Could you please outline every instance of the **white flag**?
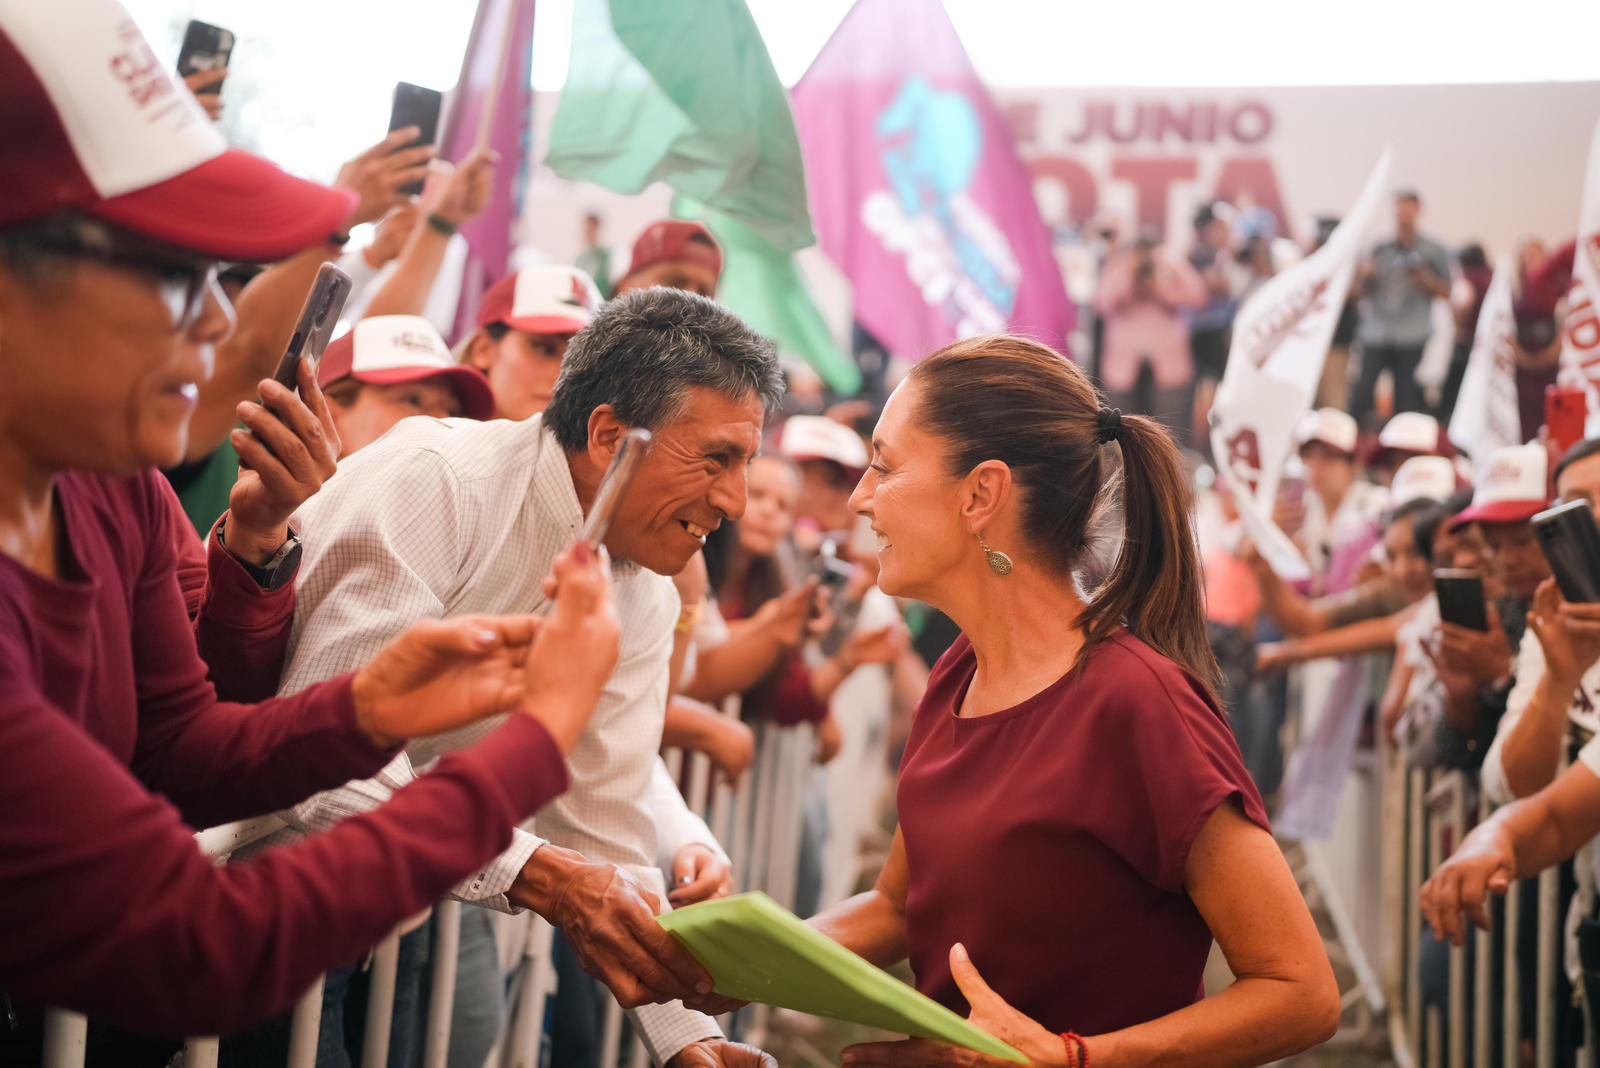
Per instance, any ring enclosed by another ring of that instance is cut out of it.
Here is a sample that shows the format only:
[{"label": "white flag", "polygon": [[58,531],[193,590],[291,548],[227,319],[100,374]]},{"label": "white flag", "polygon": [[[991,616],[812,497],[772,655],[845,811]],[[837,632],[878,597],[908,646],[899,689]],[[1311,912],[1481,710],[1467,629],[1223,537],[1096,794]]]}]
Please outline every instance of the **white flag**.
[{"label": "white flag", "polygon": [[1513,262],[1510,256],[1502,256],[1497,263],[1493,278],[1481,306],[1474,341],[1448,430],[1449,440],[1479,463],[1497,448],[1522,444],[1524,437],[1521,426],[1515,375],[1515,323],[1512,292]]},{"label": "white flag", "polygon": [[1592,387],[1600,386],[1600,124],[1597,124],[1590,148],[1576,247],[1572,283],[1569,291],[1563,333],[1562,361],[1565,367],[1580,370]]},{"label": "white flag", "polygon": [[1310,577],[1310,571],[1295,544],[1270,519],[1282,470],[1293,446],[1294,429],[1315,395],[1335,326],[1345,303],[1353,273],[1372,215],[1387,185],[1390,162],[1387,150],[1375,167],[1353,208],[1318,251],[1272,278],[1244,303],[1236,317],[1228,361],[1211,413],[1213,456],[1237,501],[1244,529],[1277,574],[1293,582]]}]

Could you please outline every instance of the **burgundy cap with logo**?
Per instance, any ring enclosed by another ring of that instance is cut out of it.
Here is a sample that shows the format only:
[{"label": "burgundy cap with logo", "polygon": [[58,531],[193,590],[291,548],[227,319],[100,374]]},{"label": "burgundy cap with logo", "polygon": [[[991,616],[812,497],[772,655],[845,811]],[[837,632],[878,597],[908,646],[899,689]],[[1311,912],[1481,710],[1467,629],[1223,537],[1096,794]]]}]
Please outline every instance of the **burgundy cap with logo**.
[{"label": "burgundy cap with logo", "polygon": [[154,54],[136,24],[116,0],[0,0],[0,228],[70,210],[79,211],[165,243],[217,259],[258,262],[276,260],[321,243],[342,229],[356,202],[352,195],[293,177],[264,159],[230,149],[189,92]]},{"label": "burgundy cap with logo", "polygon": [[653,224],[645,230],[634,245],[628,276],[662,263],[687,262],[699,264],[720,278],[725,263],[721,247],[707,228],[699,222],[679,220],[668,220]]},{"label": "burgundy cap with logo", "polygon": [[526,267],[498,282],[485,293],[478,312],[479,327],[503,325],[532,334],[575,334],[590,323],[601,301],[599,291],[588,274],[578,268],[551,264],[537,264]]}]

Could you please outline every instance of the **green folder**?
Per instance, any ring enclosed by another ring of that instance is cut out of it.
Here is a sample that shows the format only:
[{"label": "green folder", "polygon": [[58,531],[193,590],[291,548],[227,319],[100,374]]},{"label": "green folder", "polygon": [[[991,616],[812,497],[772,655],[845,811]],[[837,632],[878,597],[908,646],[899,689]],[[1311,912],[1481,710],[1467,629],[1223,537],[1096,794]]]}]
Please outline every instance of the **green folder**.
[{"label": "green folder", "polygon": [[714,977],[716,994],[729,998],[766,1004],[968,1048],[1017,1063],[1028,1063],[1022,1054],[811,928],[763,893],[748,893],[678,909],[660,916],[660,921]]}]

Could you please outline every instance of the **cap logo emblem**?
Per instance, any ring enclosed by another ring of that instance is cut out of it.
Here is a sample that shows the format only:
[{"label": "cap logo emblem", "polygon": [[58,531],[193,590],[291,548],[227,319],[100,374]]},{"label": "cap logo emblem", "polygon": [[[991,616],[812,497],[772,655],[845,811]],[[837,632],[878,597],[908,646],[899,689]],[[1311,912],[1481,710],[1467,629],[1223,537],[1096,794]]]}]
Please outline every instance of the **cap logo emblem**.
[{"label": "cap logo emblem", "polygon": [[177,103],[173,81],[152,51],[136,25],[130,21],[119,27],[118,36],[126,44],[126,50],[111,57],[110,67],[112,74],[126,86],[129,97],[139,109],[144,110],[152,104],[170,97]]}]

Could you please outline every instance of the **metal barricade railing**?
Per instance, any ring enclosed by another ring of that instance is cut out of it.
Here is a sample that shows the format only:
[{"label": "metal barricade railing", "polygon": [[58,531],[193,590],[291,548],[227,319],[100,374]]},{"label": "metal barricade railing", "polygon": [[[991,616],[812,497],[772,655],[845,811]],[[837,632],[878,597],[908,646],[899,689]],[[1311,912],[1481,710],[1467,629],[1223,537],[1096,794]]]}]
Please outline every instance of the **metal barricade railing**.
[{"label": "metal barricade railing", "polygon": [[[713,772],[703,753],[669,751],[669,767],[683,784],[689,808],[706,820],[733,862],[735,883],[741,889],[760,889],[790,908],[795,902],[804,802],[815,743],[811,727],[758,726],[757,764],[733,787]],[[511,976],[503,1031],[486,1062],[486,1068],[538,1068],[548,1001],[558,986],[552,952],[554,929],[540,917],[493,915],[504,973]],[[447,900],[435,907],[430,990],[423,1033],[423,1068],[447,1068],[454,1005],[463,905]],[[401,934],[395,931],[374,949],[369,966],[368,999],[361,1068],[381,1068],[388,1062]],[[88,1022],[81,1014],[53,1009],[45,1016],[44,1068],[82,1068],[87,1052]],[[287,1068],[315,1068],[325,982],[321,977],[298,999],[291,1018]],[[264,817],[208,829],[195,835],[200,849],[222,865],[233,852],[284,827],[276,817]],[[609,1068],[643,1068],[649,1061],[643,1043],[624,1026],[624,1013],[614,1001],[608,1001],[603,1035],[602,1064]],[[216,1037],[192,1037],[183,1044],[182,1068],[216,1068],[221,1047]],[[758,1006],[749,1010],[748,1034],[758,1034],[766,1028],[766,1011]],[[724,715],[738,716],[737,699],[722,708]]]},{"label": "metal barricade railing", "polygon": [[[1392,792],[1387,812],[1383,878],[1392,892],[1387,897],[1386,937],[1399,941],[1387,948],[1384,980],[1391,1009],[1389,1035],[1393,1059],[1402,1068],[1480,1068],[1523,1064],[1529,1053],[1536,1068],[1554,1068],[1559,1044],[1557,991],[1564,962],[1564,921],[1568,903],[1561,898],[1561,870],[1550,868],[1534,882],[1514,882],[1503,902],[1491,902],[1490,911],[1496,921],[1493,932],[1473,930],[1467,946],[1448,948],[1448,975],[1441,1002],[1428,1003],[1423,963],[1426,934],[1420,907],[1420,888],[1475,824],[1489,815],[1490,805],[1477,794],[1475,781],[1461,771],[1426,771],[1406,766],[1395,752],[1388,752],[1385,789]],[[1525,893],[1536,892],[1535,961],[1525,961],[1520,950]],[[1524,1004],[1522,975],[1534,972],[1532,1004]]]}]

